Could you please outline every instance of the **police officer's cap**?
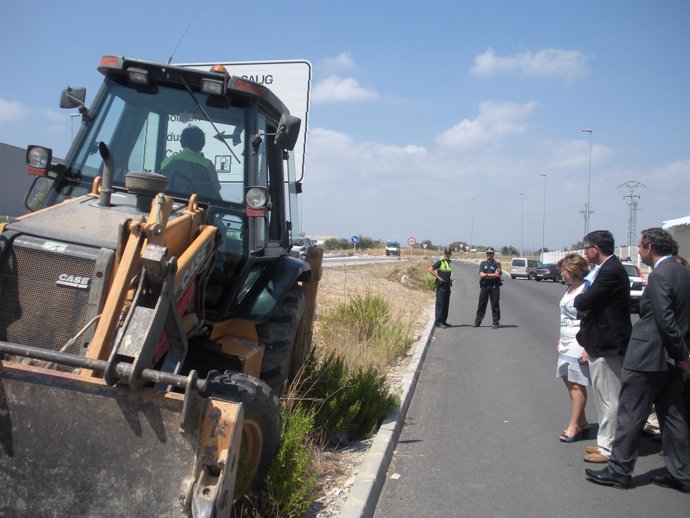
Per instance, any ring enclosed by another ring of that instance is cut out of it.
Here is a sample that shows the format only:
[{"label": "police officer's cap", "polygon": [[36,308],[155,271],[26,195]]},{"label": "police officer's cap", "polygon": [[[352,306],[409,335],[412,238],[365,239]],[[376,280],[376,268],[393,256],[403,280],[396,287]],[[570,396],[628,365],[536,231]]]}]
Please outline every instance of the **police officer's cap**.
[{"label": "police officer's cap", "polygon": [[444,251],[444,254],[451,255],[452,255],[452,250],[450,248],[446,248]]},{"label": "police officer's cap", "polygon": [[486,249],[486,253],[489,254],[494,254],[495,252],[493,248],[490,247]]}]

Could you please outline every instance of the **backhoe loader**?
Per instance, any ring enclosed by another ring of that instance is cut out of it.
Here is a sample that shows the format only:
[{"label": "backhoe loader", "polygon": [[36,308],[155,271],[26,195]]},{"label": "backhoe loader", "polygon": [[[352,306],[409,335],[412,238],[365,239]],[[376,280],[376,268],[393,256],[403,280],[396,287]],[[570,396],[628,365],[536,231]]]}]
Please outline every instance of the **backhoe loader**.
[{"label": "backhoe loader", "polygon": [[[231,517],[236,498],[256,489],[278,447],[281,426],[278,399],[296,360],[294,345],[298,326],[311,328],[311,317],[305,317],[305,283],[319,282],[308,262],[288,256],[296,199],[302,184],[296,180],[291,153],[300,130],[300,122],[270,90],[221,68],[203,71],[105,55],[97,68],[106,78],[91,107],[85,105],[85,88],[65,88],[59,105],[80,112],[82,124],[63,164],[53,163],[51,149],[32,145],[27,148],[27,171],[37,177],[25,203],[31,212],[0,226],[0,516],[148,516]],[[184,151],[179,138],[191,126],[206,137],[203,150]]]}]

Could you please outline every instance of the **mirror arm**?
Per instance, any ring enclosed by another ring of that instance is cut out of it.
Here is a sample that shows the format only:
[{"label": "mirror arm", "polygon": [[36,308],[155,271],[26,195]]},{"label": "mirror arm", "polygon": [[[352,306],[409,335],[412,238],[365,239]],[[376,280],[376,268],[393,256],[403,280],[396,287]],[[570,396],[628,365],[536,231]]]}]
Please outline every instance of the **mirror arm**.
[{"label": "mirror arm", "polygon": [[82,117],[82,122],[85,123],[91,122],[92,118],[88,109],[84,104],[80,104],[78,110]]}]

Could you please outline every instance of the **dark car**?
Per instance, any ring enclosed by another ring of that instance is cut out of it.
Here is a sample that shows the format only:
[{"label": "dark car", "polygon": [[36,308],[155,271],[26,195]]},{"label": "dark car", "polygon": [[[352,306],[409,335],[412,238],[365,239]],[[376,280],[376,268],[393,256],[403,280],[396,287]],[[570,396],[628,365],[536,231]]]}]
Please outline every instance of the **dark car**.
[{"label": "dark car", "polygon": [[535,281],[547,280],[551,280],[554,282],[563,282],[560,269],[556,264],[544,264],[537,267],[535,274]]},{"label": "dark car", "polygon": [[302,259],[306,259],[309,253],[310,249],[314,248],[317,246],[316,242],[308,238],[297,238],[292,244],[291,249],[289,253],[290,256],[295,257]]}]

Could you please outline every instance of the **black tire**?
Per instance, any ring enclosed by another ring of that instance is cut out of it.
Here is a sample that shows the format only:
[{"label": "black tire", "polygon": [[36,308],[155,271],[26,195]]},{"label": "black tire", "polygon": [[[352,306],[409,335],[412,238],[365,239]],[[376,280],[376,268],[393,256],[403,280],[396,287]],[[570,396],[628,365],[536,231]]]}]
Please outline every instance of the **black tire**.
[{"label": "black tire", "polygon": [[529,273],[527,277],[527,280],[532,280],[533,278],[533,274],[531,273]]},{"label": "black tire", "polygon": [[298,326],[306,308],[306,300],[302,287],[296,284],[290,290],[278,307],[272,317],[266,322],[257,326],[258,340],[264,344],[264,356],[261,371],[261,379],[265,381],[278,397],[282,394],[289,372],[293,346]]},{"label": "black tire", "polygon": [[534,279],[538,282],[539,282],[543,279],[537,278]]},{"label": "black tire", "polygon": [[228,371],[209,378],[209,395],[218,399],[242,403],[244,408],[240,454],[235,485],[235,498],[258,491],[268,468],[279,447],[281,428],[279,401],[268,385],[256,378],[239,372]]},{"label": "black tire", "polygon": [[511,275],[511,279],[515,279],[517,277],[515,275]]}]

